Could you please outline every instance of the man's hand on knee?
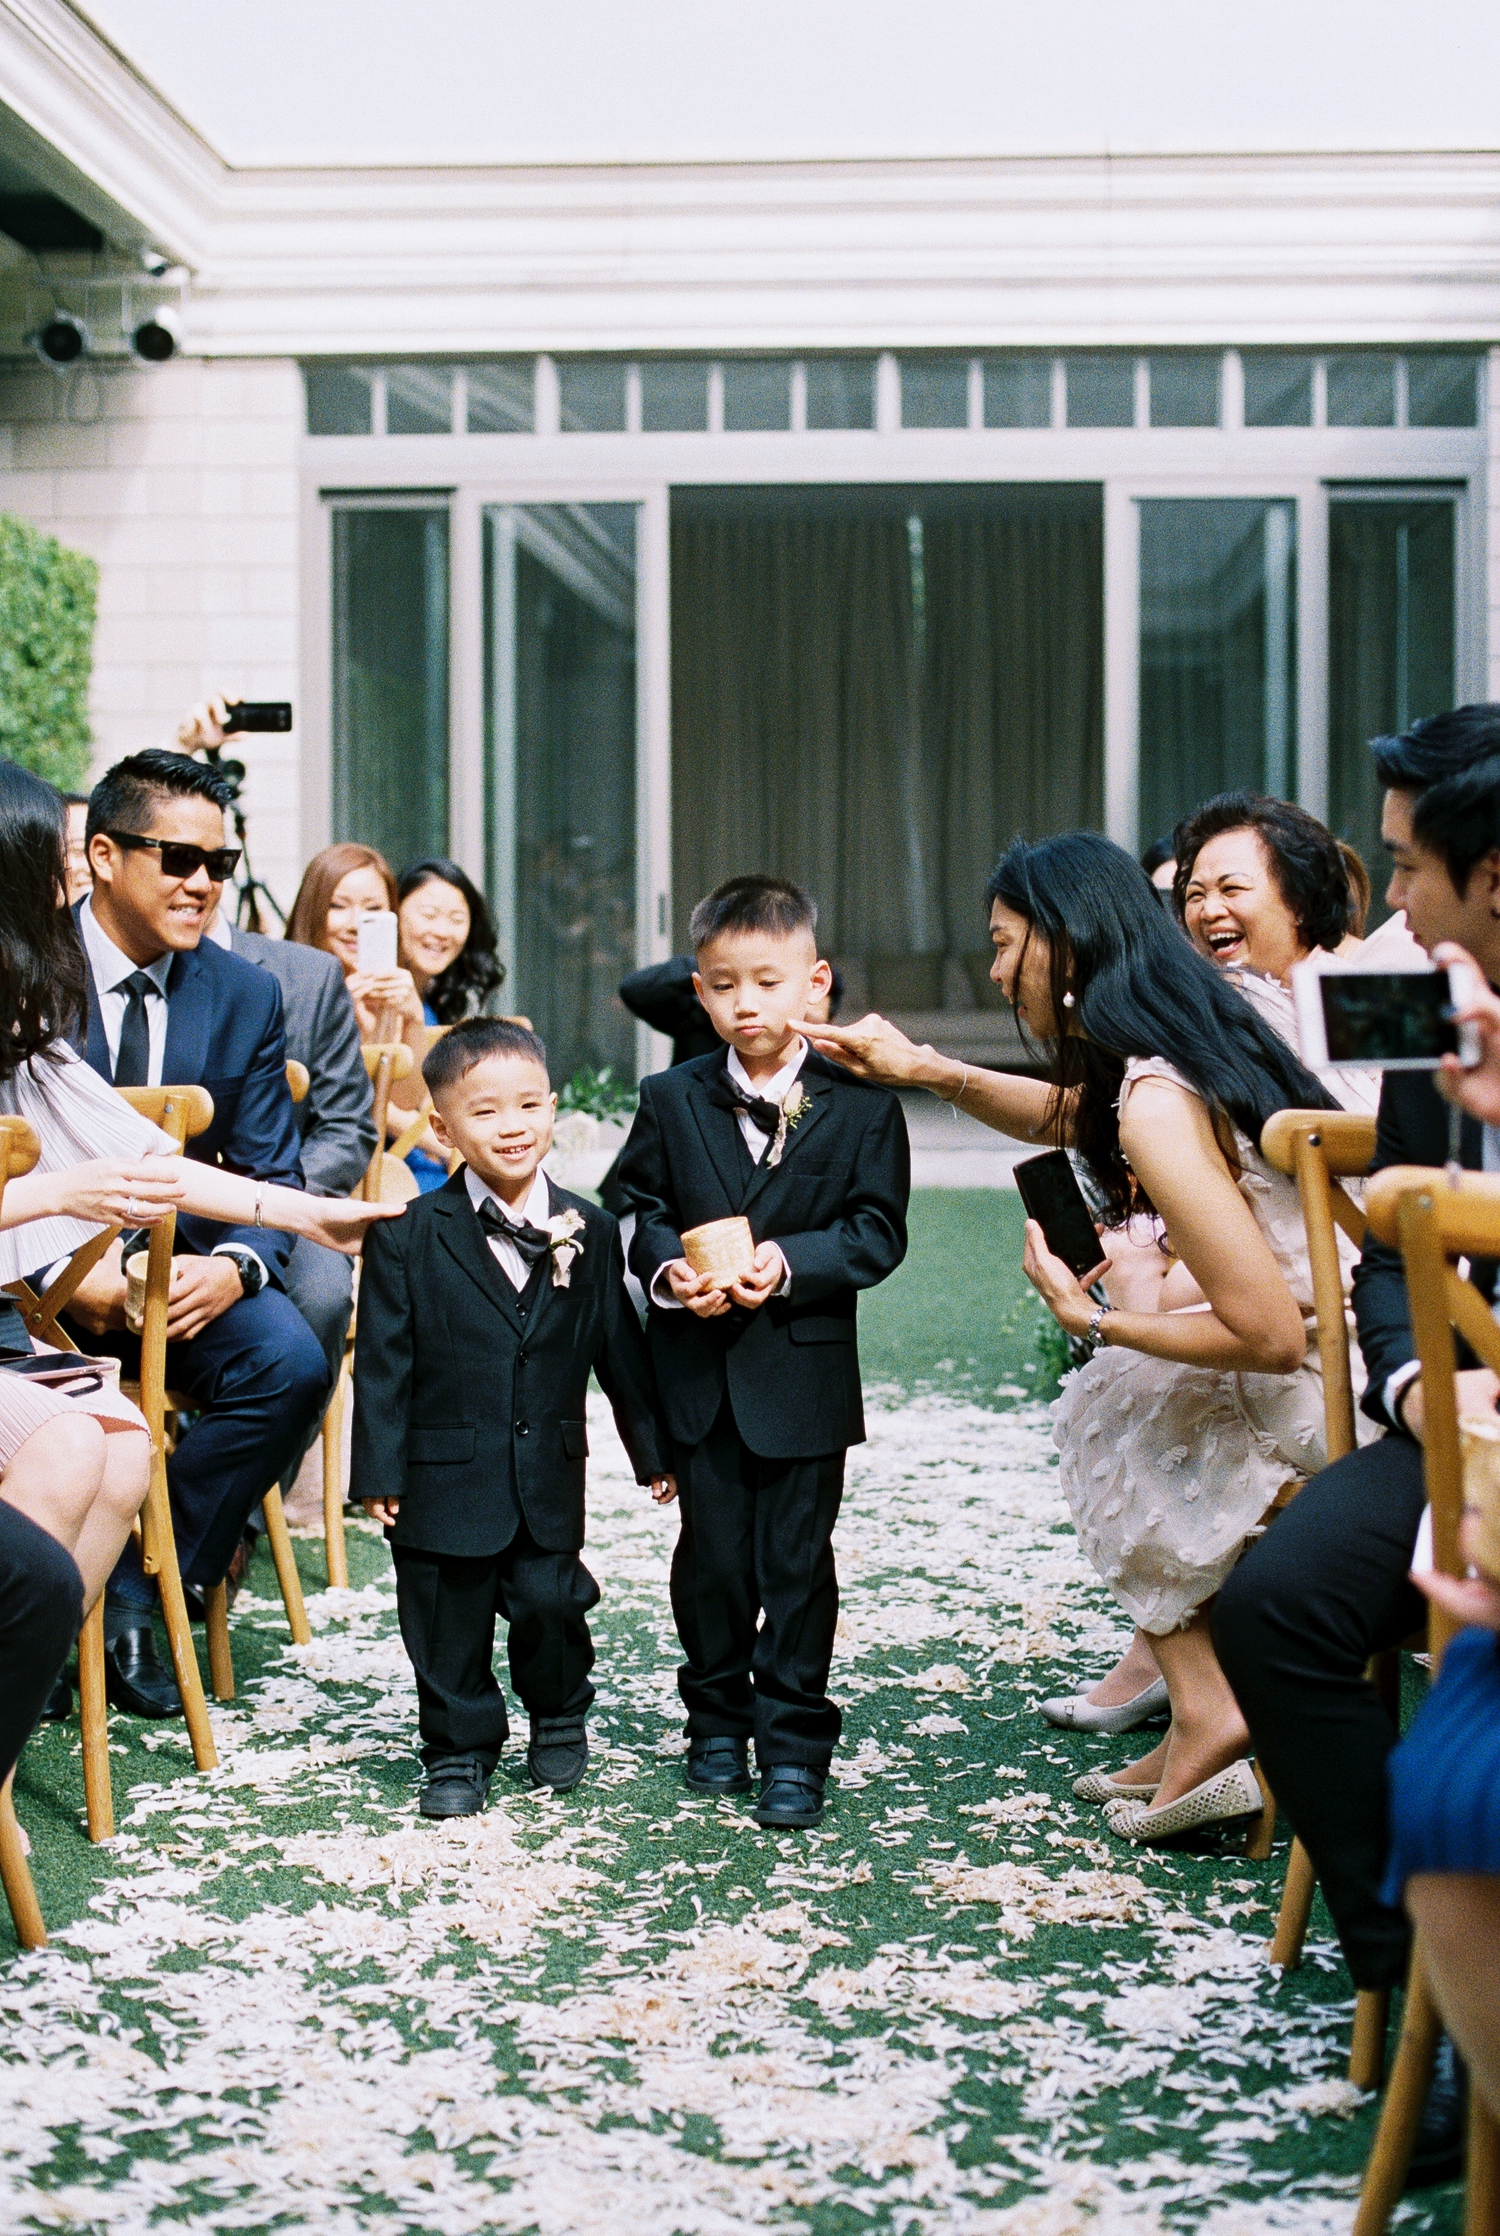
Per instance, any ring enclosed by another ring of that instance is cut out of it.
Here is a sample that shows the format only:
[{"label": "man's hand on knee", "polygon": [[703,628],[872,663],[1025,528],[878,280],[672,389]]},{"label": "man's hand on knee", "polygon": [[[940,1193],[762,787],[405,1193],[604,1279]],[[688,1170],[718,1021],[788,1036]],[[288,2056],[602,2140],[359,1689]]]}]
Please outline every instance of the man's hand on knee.
[{"label": "man's hand on knee", "polygon": [[219,1257],[174,1257],[168,1299],[167,1338],[174,1342],[189,1341],[241,1299],[244,1294],[239,1272],[233,1258]]},{"label": "man's hand on knee", "polygon": [[[1459,1415],[1500,1410],[1500,1379],[1487,1367],[1460,1371],[1456,1377],[1456,1398]],[[1400,1393],[1396,1408],[1403,1426],[1419,1445],[1424,1441],[1425,1407],[1421,1376],[1417,1375]]]}]

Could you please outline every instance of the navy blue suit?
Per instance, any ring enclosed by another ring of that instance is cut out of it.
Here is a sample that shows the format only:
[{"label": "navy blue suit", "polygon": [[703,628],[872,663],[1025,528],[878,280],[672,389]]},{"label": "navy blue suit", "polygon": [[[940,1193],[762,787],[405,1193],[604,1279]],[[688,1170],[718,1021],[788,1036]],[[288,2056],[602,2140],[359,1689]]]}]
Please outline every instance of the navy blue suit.
[{"label": "navy blue suit", "polygon": [[[270,1279],[258,1296],[241,1298],[191,1340],[167,1345],[167,1385],[191,1399],[199,1415],[166,1463],[183,1581],[199,1590],[223,1577],[253,1509],[305,1446],[329,1395],[329,1369],[320,1344],[281,1286],[292,1237],[271,1228],[231,1227],[184,1215],[177,1225],[177,1255],[205,1255],[224,1242],[244,1243],[265,1263]],[[175,958],[168,979],[163,1084],[204,1086],[215,1102],[213,1123],[186,1146],[189,1157],[259,1180],[301,1188],[303,1180],[294,1110],[286,1082],[281,990],[269,973],[206,940]],[[95,984],[89,972],[86,1059],[101,1077],[112,1080],[111,1061]],[[147,1605],[154,1596],[129,1543],[109,1587],[112,1600]],[[85,1348],[116,1352],[131,1373],[139,1366],[139,1341],[128,1333],[97,1338],[79,1331]]]}]

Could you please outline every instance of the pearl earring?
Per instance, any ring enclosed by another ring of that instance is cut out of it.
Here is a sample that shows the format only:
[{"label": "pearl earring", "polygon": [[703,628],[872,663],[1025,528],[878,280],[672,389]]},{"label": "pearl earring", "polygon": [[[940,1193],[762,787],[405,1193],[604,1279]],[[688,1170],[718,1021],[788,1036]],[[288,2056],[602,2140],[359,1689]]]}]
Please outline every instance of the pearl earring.
[{"label": "pearl earring", "polygon": [[1064,1008],[1071,1009],[1075,1006],[1075,998],[1072,991],[1064,992],[1062,999]]}]

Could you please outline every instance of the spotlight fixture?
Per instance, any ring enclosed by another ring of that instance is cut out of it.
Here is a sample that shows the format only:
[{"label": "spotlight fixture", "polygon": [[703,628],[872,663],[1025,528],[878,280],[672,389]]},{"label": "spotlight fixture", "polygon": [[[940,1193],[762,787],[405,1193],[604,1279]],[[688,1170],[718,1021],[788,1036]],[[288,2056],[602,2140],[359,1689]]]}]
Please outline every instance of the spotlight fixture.
[{"label": "spotlight fixture", "polygon": [[150,312],[134,329],[131,336],[131,350],[136,357],[150,365],[168,362],[180,349],[182,338],[181,324],[176,314],[170,309],[162,308]]},{"label": "spotlight fixture", "polygon": [[26,338],[42,362],[58,370],[66,369],[91,350],[90,336],[83,322],[66,310],[56,309],[40,327]]}]

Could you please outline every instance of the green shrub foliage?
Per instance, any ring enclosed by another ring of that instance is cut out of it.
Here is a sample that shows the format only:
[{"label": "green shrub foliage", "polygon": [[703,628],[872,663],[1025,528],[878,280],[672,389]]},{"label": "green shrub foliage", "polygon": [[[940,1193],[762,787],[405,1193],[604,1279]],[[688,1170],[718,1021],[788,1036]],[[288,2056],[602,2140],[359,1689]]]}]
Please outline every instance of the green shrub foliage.
[{"label": "green shrub foliage", "polygon": [[67,791],[81,789],[89,767],[91,738],[87,711],[98,574],[96,562],[20,519],[0,513],[0,753]]}]

